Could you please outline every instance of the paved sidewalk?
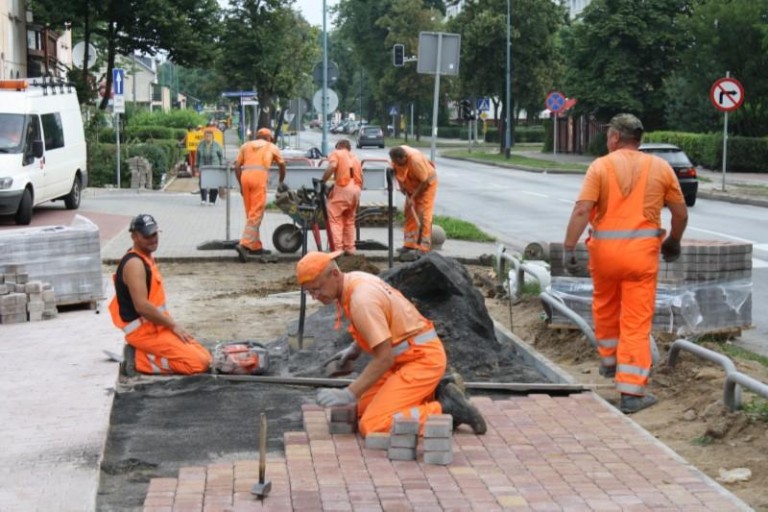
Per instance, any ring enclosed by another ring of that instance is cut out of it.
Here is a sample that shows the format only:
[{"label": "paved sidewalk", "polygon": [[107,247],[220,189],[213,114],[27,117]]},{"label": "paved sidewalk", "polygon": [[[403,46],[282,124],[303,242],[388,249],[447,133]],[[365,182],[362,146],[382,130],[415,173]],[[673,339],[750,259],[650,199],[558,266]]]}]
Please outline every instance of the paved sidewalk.
[{"label": "paved sidewalk", "polygon": [[690,465],[591,392],[563,398],[537,394],[494,401],[488,398],[474,398],[489,424],[488,433],[479,437],[462,427],[453,434],[453,462],[447,466],[424,464],[420,448],[417,461],[389,461],[386,451],[368,450],[359,435],[332,435],[328,433],[327,413],[315,406],[303,407],[305,431],[284,434],[285,456],[268,456],[266,478],[273,484],[270,493],[262,502],[249,491],[258,481],[258,460],[237,460],[200,467],[182,467],[177,478],[153,478],[144,502],[144,512],[175,511],[356,511],[470,511],[487,512],[501,510],[564,511],[676,510],[721,512],[751,509],[744,503]]}]

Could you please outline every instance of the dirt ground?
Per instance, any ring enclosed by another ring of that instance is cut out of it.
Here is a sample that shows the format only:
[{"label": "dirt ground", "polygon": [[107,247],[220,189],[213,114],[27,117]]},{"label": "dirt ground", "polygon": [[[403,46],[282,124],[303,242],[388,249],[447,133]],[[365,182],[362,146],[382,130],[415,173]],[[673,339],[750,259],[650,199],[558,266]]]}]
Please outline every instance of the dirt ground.
[{"label": "dirt ground", "polygon": [[[658,404],[632,416],[636,422],[713,479],[718,479],[722,470],[749,468],[752,476],[747,481],[722,484],[757,510],[768,510],[768,418],[752,412],[729,413],[722,405],[724,374],[720,367],[702,361],[684,352],[675,368],[671,369],[662,363],[652,374],[650,390],[660,399]],[[270,342],[284,336],[299,316],[299,293],[293,274],[294,263],[241,264],[234,262],[162,262],[160,267],[166,282],[169,308],[175,318],[209,346],[220,340],[250,340]],[[578,331],[550,329],[545,323],[541,306],[536,297],[527,298],[512,306],[504,298],[492,298],[495,290],[483,285],[493,273],[489,268],[477,266],[467,268],[486,297],[486,305],[492,317],[569,373],[580,382],[602,384],[611,383],[597,375],[598,360],[595,352]],[[768,382],[768,370],[757,362],[735,360],[738,369],[763,382]],[[601,386],[597,392],[614,404],[618,395],[609,387]],[[663,356],[674,338],[657,336]],[[308,315],[319,309],[320,305],[308,300]],[[741,400],[748,404],[754,395],[744,389]],[[718,343],[707,343],[706,347],[718,350]],[[105,273],[114,270],[105,266]]]}]

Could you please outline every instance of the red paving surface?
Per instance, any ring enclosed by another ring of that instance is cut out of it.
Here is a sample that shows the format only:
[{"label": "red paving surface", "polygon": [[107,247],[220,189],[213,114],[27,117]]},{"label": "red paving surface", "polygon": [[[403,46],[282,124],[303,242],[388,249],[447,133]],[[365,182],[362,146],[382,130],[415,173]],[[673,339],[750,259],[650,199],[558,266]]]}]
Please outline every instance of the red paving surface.
[{"label": "red paving surface", "polygon": [[131,217],[130,215],[119,215],[79,210],[67,210],[60,206],[50,205],[45,205],[35,209],[31,224],[27,226],[17,226],[14,222],[12,217],[0,217],[0,232],[5,229],[21,229],[31,227],[58,226],[69,226],[76,215],[83,216],[98,226],[100,241],[102,246],[128,227]]},{"label": "red paving surface", "polygon": [[664,511],[668,510],[713,511],[750,510],[741,501],[691,466],[605,402],[589,392],[568,397],[536,395],[493,401],[486,397],[474,399],[490,425],[486,436],[476,436],[461,428],[454,433],[453,463],[448,466],[428,465],[418,461],[389,461],[386,451],[365,450],[363,440],[355,435],[329,435],[325,412],[311,406],[303,408],[305,431],[284,434],[285,458],[268,457],[266,479],[272,482],[272,490],[262,502],[249,491],[258,480],[258,461],[250,460],[181,468],[178,478],[158,478],[151,481],[144,505],[144,512],[239,511],[462,511],[530,510],[535,511]]}]

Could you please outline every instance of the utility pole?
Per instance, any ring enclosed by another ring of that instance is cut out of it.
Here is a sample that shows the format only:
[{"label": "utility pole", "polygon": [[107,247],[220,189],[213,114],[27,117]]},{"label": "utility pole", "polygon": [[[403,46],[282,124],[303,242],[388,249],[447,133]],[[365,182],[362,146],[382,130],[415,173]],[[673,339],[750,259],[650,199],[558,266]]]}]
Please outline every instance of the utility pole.
[{"label": "utility pole", "polygon": [[505,132],[505,155],[507,159],[510,158],[511,146],[511,61],[511,4],[510,6],[511,0],[507,0],[507,34],[506,57],[506,92],[505,107],[506,111]]}]

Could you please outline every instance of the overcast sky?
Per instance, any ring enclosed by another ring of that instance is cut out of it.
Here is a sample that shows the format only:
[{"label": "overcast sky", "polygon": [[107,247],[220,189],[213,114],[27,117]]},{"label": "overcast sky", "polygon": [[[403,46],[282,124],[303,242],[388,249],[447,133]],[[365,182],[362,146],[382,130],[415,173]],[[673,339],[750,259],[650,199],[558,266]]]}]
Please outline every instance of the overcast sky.
[{"label": "overcast sky", "polygon": [[[323,0],[296,0],[295,7],[301,11],[305,19],[311,24],[322,28],[323,20]],[[335,6],[338,2],[338,0],[326,0],[326,5],[330,12],[330,7]],[[326,21],[327,27],[330,30],[332,26],[332,19],[329,11]]]}]

